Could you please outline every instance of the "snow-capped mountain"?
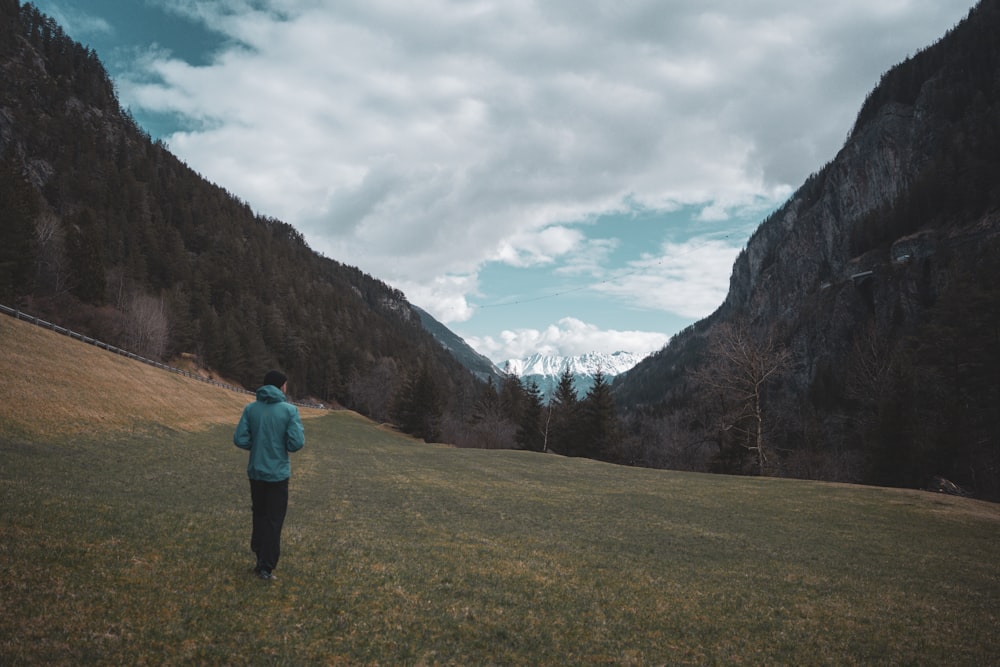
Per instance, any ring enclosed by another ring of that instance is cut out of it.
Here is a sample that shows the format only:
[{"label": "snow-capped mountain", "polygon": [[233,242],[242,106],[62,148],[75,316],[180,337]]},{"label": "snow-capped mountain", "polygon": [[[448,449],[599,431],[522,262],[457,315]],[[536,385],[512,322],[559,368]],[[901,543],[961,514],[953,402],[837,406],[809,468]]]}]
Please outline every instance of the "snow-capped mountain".
[{"label": "snow-capped mountain", "polygon": [[591,353],[570,357],[535,354],[522,359],[511,359],[499,365],[501,369],[520,378],[526,383],[533,380],[538,386],[545,401],[550,399],[565,369],[569,369],[574,378],[574,385],[577,395],[582,398],[593,385],[593,378],[599,369],[608,381],[614,376],[628,371],[644,358],[643,355],[620,351],[611,354],[599,353]]}]

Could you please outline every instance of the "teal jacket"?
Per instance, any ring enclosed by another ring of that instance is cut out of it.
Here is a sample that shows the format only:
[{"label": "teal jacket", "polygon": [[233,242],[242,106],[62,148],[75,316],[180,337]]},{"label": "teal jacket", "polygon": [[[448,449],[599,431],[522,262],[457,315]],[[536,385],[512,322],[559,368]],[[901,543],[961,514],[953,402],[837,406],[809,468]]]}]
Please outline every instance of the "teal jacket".
[{"label": "teal jacket", "polygon": [[304,432],[298,409],[289,403],[281,390],[271,385],[264,385],[255,392],[257,400],[245,407],[233,437],[234,445],[250,452],[247,472],[249,479],[272,482],[283,481],[290,477],[290,463],[288,453],[300,450],[305,444]]}]

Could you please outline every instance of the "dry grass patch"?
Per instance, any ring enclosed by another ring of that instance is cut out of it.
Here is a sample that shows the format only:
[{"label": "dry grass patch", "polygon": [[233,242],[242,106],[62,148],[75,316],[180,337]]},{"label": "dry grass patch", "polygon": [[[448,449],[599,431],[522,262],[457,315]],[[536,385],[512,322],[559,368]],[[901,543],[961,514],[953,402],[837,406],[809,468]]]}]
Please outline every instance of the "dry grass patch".
[{"label": "dry grass patch", "polygon": [[[253,397],[162,370],[4,315],[0,320],[0,433],[46,438],[62,438],[97,432],[121,432],[156,425],[184,431],[197,431],[216,424],[235,424],[243,407]],[[304,417],[322,415],[320,410],[301,410]]]}]

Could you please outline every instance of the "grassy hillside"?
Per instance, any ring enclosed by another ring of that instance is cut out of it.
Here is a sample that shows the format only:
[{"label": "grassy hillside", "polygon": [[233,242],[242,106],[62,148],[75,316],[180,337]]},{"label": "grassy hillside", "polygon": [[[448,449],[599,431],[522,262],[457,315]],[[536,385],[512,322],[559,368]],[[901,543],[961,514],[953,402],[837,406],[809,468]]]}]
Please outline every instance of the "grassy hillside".
[{"label": "grassy hillside", "polygon": [[[23,435],[30,438],[72,438],[86,433],[131,431],[154,425],[184,431],[200,430],[216,424],[230,424],[252,396],[227,390],[154,368],[7,316],[0,317],[0,436]],[[318,416],[322,411],[302,410],[304,416]]]},{"label": "grassy hillside", "polygon": [[927,664],[980,665],[1000,662],[1000,566],[1000,506],[919,492],[782,480],[699,475],[627,468],[533,453],[454,449],[415,442],[346,412],[331,412],[306,421],[307,447],[294,455],[290,505],[277,581],[264,583],[250,576],[248,487],[244,477],[245,455],[230,444],[232,425],[246,397],[140,366],[84,345],[0,318],[0,507],[0,664]]}]

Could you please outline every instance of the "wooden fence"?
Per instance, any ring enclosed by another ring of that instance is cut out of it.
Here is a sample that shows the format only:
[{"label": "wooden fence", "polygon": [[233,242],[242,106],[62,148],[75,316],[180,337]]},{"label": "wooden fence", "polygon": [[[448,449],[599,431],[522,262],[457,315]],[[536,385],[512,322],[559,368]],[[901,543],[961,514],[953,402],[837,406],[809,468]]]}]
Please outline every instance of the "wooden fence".
[{"label": "wooden fence", "polygon": [[[18,310],[0,304],[0,312],[41,327],[108,351],[155,367],[159,369],[181,375],[235,392],[252,395],[256,394],[244,388],[221,382],[147,358],[46,321]],[[324,409],[326,406],[310,403],[291,402],[301,407],[318,408]]]}]

